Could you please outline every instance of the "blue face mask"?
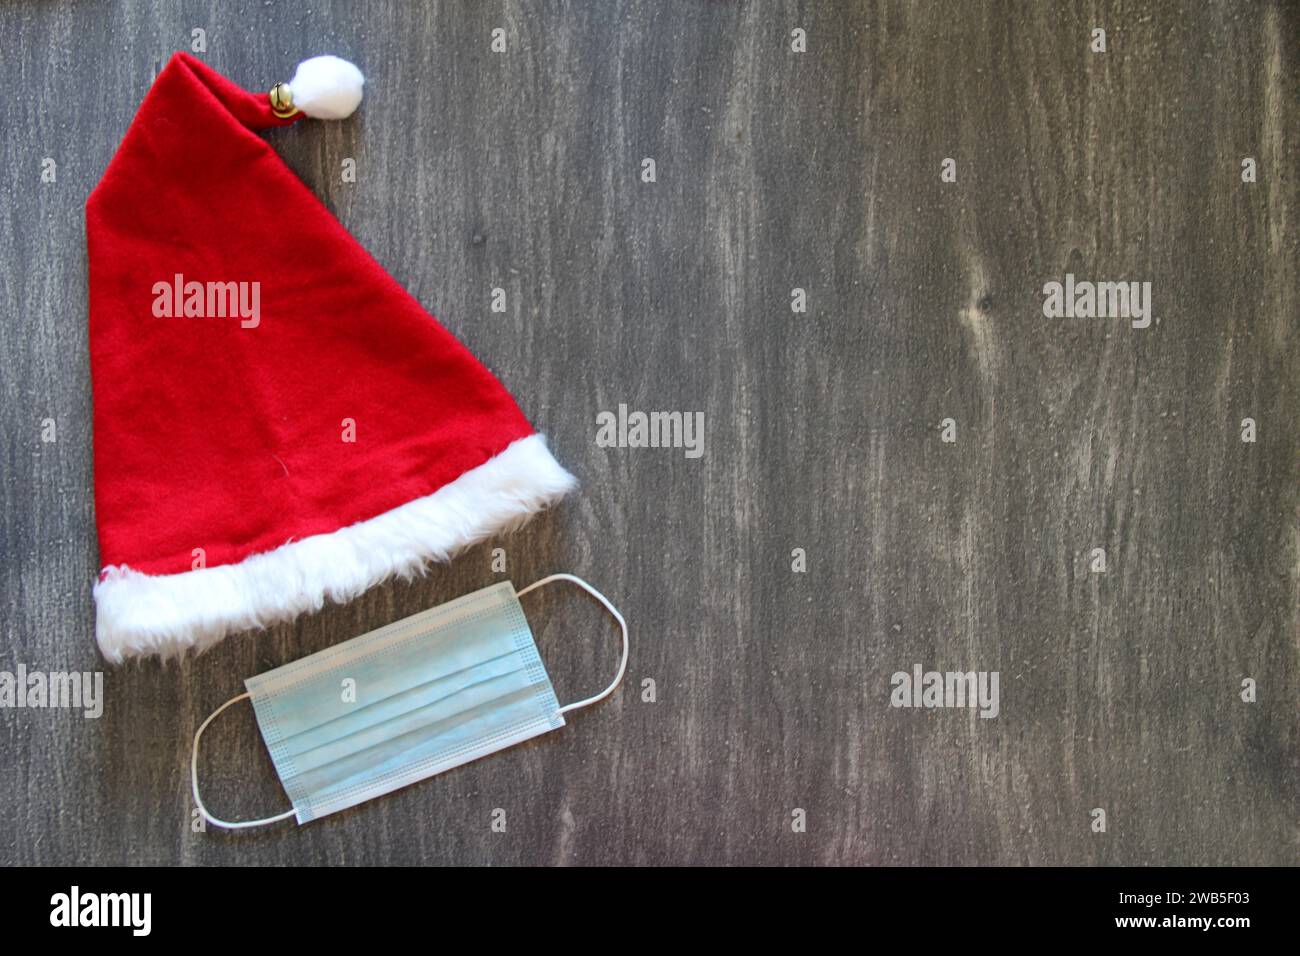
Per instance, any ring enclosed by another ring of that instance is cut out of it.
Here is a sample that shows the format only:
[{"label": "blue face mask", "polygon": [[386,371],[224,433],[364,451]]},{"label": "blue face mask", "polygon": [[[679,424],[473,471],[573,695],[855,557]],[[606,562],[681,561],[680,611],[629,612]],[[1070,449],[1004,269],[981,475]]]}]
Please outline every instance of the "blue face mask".
[{"label": "blue face mask", "polygon": [[[628,655],[627,623],[607,599],[582,579],[557,573],[516,592],[509,582],[491,586],[247,680],[247,692],[227,701],[204,721],[195,734],[191,768],[193,796],[199,812],[213,825],[232,829],[264,825],[295,816],[299,825],[376,797],[565,725],[564,713],[597,702],[612,693],[624,676]],[[617,619],[622,632],[622,657],[613,683],[593,697],[560,707],[518,598],[557,579],[569,581],[588,591]],[[199,796],[197,762],[200,737],[214,718],[229,706],[248,697],[279,777],[294,808],[271,818],[231,823],[211,817]]]}]

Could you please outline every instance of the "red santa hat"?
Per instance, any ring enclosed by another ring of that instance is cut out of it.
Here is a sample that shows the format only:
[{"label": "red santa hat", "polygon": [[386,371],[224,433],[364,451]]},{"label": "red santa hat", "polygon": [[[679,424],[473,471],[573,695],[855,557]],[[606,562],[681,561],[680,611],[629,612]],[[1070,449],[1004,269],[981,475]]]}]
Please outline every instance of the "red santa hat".
[{"label": "red santa hat", "polygon": [[186,53],[177,53],[157,78],[85,209],[89,258],[89,329],[94,408],[95,501],[102,571],[95,588],[97,641],[109,660],[205,647],[234,631],[269,625],[332,601],[345,602],[394,574],[411,574],[554,503],[575,486],[499,381],[375,262],[256,132],[311,116],[338,120],[360,103],[363,79],[356,67],[332,56],[306,61],[291,82],[259,94],[247,92]]}]

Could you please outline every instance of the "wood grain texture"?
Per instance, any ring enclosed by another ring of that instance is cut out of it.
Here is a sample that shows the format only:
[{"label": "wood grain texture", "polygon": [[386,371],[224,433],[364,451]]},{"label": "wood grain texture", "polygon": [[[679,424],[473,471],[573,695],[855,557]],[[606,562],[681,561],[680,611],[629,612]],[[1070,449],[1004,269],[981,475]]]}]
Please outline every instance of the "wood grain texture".
[{"label": "wood grain texture", "polygon": [[[619,604],[633,627],[633,658],[623,691],[556,733],[317,823],[240,834],[192,833],[187,761],[194,727],[250,676],[493,582],[488,544],[427,575],[183,662],[108,669],[106,713],[94,721],[63,711],[0,711],[0,859],[7,863],[364,864],[392,863],[1291,864],[1297,856],[1297,348],[1297,8],[1289,3],[894,3],[622,1],[484,3],[12,3],[0,8],[4,208],[0,212],[0,484],[4,661],[49,670],[104,668],[93,643],[94,529],[83,207],[156,71],[198,26],[208,31],[207,62],[250,88],[267,87],[305,56],[333,51],[367,72],[367,100],[352,122],[300,124],[268,138],[365,247],[504,380],[583,489],[504,544],[516,584],[559,569],[586,575]],[[569,594],[545,592],[525,600],[562,700],[601,686],[616,661],[614,638],[598,609]],[[249,711],[231,709],[204,740],[210,806],[230,819],[277,812],[285,802]],[[1153,282],[1155,325],[1043,318],[1041,287],[1067,274]],[[1001,672],[1001,716],[890,708],[890,674],[913,666]],[[596,447],[595,415],[618,406],[705,412],[706,453]],[[1108,833],[1089,832],[1091,808],[1107,809]],[[1092,548],[1107,549],[1108,573],[1089,573]],[[1259,681],[1258,703],[1238,699],[1242,677]],[[808,30],[808,53],[789,51],[791,28]],[[58,160],[57,184],[40,183],[42,157]],[[1094,26],[1107,29],[1108,53],[1088,51]],[[791,314],[793,287],[808,290],[808,314]],[[942,158],[958,160],[958,183],[940,183]],[[508,291],[508,313],[489,311],[492,287]],[[1259,182],[1240,182],[1245,156],[1259,160]],[[1259,422],[1255,445],[1238,439],[1243,417]],[[791,549],[807,549],[808,573],[791,573]],[[658,182],[639,181],[642,158],[656,159]],[[958,443],[940,442],[939,422],[957,421]],[[40,442],[44,418],[57,420],[58,442]],[[791,832],[792,809],[807,810],[807,833]],[[506,809],[507,832],[489,830],[492,809]],[[355,185],[338,175],[345,157],[358,161]],[[488,50],[499,26],[510,52]]]}]

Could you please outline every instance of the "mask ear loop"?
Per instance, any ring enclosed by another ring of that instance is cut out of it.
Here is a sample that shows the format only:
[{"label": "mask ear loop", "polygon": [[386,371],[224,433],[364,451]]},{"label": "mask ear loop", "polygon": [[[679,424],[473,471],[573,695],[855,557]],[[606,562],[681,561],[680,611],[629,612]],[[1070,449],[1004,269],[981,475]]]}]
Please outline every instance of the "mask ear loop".
[{"label": "mask ear loop", "polygon": [[250,697],[250,693],[246,692],[225,702],[206,718],[195,733],[192,752],[191,771],[192,794],[197,808],[204,819],[216,826],[227,829],[241,829],[262,826],[284,820],[296,815],[296,809],[291,809],[281,814],[260,820],[229,822],[217,819],[210,814],[200,798],[198,779],[198,749],[201,736],[212,721],[224,710],[237,702]]},{"label": "mask ear loop", "polygon": [[526,594],[547,584],[557,581],[567,581],[576,585],[586,591],[604,606],[620,625],[622,639],[622,651],[620,663],[613,681],[601,692],[591,697],[562,706],[557,713],[561,714],[588,706],[605,698],[617,688],[624,676],[629,656],[629,642],[627,625],[622,615],[607,598],[587,582],[573,575],[565,573],[556,573],[543,578],[516,592],[516,597],[521,598]]}]

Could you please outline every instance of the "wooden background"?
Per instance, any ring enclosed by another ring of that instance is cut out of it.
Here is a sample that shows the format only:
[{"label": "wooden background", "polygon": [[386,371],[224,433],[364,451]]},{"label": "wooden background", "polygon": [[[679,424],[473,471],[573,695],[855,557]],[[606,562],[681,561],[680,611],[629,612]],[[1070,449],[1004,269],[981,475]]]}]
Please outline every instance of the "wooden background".
[{"label": "wooden background", "polygon": [[[3,669],[105,669],[93,642],[94,538],[83,206],[159,67],[202,26],[210,64],[250,88],[265,88],[309,54],[337,52],[367,72],[366,100],[355,120],[271,132],[273,144],[366,248],[502,378],[584,487],[504,545],[517,585],[557,569],[586,575],[620,605],[634,629],[631,665],[623,691],[556,733],[317,823],[236,834],[192,832],[187,760],[195,725],[255,674],[495,581],[486,545],[414,582],[380,587],[352,605],[227,642],[196,660],[108,669],[102,719],[61,711],[0,710],[0,859],[14,863],[933,864],[1290,864],[1297,853],[1297,282],[1297,6],[1282,2],[890,3],[674,1],[317,3],[9,3],[0,9],[4,206],[0,213],[0,376]],[[596,606],[555,590],[527,600],[561,700],[601,687],[616,662],[614,633]],[[270,814],[285,804],[249,709],[228,711],[204,741],[209,806],[228,819]],[[1001,671],[1001,716],[889,708],[889,675],[913,666]],[[1156,324],[1043,318],[1041,287],[1065,276],[1152,281]],[[618,407],[705,412],[706,453],[596,447],[595,415]],[[1091,28],[1107,29],[1108,53],[1089,52]],[[1108,573],[1089,573],[1092,548],[1107,549]],[[508,290],[508,313],[489,311],[492,287]],[[808,314],[791,313],[792,288],[808,290]],[[808,53],[789,51],[792,28],[808,31]],[[939,182],[944,157],[957,159],[958,183]],[[1258,681],[1258,703],[1238,699],[1243,677]],[[1258,183],[1240,181],[1242,158],[1258,160]],[[1239,440],[1242,418],[1258,421],[1258,443]],[[939,422],[956,419],[958,443],[940,442]],[[57,160],[57,183],[40,183],[42,158]],[[658,183],[640,182],[642,158],[656,159]],[[358,182],[339,181],[343,158],[357,159]],[[1089,831],[1094,807],[1107,809],[1108,832]],[[808,573],[791,572],[792,549],[806,549]],[[57,420],[58,442],[40,442],[44,418]],[[490,831],[492,809],[506,810],[507,832]],[[791,832],[793,809],[807,811],[807,833]],[[488,50],[499,26],[510,52]]]}]

